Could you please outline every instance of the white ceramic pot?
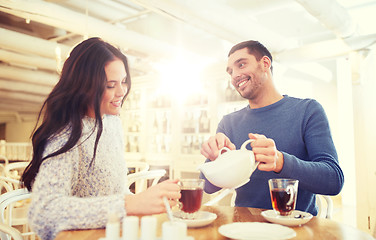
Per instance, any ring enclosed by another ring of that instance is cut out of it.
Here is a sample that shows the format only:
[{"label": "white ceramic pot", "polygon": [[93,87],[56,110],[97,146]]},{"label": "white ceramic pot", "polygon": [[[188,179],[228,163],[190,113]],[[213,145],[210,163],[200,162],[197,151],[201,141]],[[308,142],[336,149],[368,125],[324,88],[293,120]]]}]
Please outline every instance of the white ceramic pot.
[{"label": "white ceramic pot", "polygon": [[[257,167],[258,163],[259,162],[255,163],[254,155],[252,151],[246,149],[246,145],[255,140],[253,139],[249,139],[243,143],[239,150],[231,150],[226,147],[222,148],[219,155],[216,160],[202,164],[198,168],[205,176],[209,182],[219,187],[224,188],[237,188],[245,184],[249,181],[251,175]],[[224,149],[226,152],[222,153]]]}]

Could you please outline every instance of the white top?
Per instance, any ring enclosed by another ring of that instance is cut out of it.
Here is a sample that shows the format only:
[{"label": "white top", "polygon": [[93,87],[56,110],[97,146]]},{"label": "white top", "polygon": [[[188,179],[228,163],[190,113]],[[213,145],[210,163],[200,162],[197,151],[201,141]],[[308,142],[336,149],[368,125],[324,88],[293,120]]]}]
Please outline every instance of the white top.
[{"label": "white top", "polygon": [[[110,212],[117,212],[121,218],[125,216],[124,194],[131,194],[127,186],[127,174],[128,170],[124,158],[124,142],[121,122],[119,117],[106,114],[103,118],[103,131],[98,144],[96,157],[90,168],[89,166],[92,159],[97,130],[92,133],[96,120],[88,117],[83,118],[83,131],[79,142],[67,152],[48,159],[43,162],[33,184],[31,205],[29,211],[29,221],[32,229],[44,240],[54,239],[59,231],[73,229],[104,228]],[[60,133],[50,138],[47,144],[43,155],[45,156],[61,148],[67,141],[71,130],[67,127]]]}]

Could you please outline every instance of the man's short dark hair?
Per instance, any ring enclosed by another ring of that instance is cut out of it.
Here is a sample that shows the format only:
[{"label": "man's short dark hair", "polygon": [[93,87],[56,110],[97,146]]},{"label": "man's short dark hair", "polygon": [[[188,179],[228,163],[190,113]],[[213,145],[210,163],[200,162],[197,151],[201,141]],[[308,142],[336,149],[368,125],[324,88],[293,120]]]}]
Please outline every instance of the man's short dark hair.
[{"label": "man's short dark hair", "polygon": [[[228,54],[228,57],[236,51],[245,48],[247,48],[249,54],[254,55],[257,61],[260,61],[263,56],[266,56],[270,58],[271,62],[273,61],[271,53],[269,51],[264,45],[257,41],[251,40],[247,41],[241,42],[232,47]],[[273,68],[271,65],[271,72]]]}]

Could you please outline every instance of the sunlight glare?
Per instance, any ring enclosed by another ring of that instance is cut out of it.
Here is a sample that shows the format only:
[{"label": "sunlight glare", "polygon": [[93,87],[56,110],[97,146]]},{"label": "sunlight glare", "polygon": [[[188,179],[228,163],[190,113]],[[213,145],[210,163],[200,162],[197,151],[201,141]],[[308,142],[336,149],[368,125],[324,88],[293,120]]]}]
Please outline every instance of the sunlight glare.
[{"label": "sunlight glare", "polygon": [[160,83],[159,87],[156,91],[160,94],[170,95],[175,100],[183,102],[189,95],[197,93],[201,93],[203,90],[201,78],[201,74],[205,65],[199,61],[190,61],[186,58],[182,57],[170,62],[161,62],[155,65],[155,69],[156,68],[160,74]]}]

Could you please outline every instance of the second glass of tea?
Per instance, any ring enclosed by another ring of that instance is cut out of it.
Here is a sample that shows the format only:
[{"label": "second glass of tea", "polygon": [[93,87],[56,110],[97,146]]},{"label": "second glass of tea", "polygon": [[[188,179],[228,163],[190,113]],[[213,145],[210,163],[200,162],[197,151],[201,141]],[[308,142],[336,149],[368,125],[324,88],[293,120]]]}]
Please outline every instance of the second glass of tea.
[{"label": "second glass of tea", "polygon": [[276,213],[282,216],[289,216],[293,210],[295,210],[299,181],[294,179],[271,179],[267,182],[269,183],[270,194],[273,208]]}]

